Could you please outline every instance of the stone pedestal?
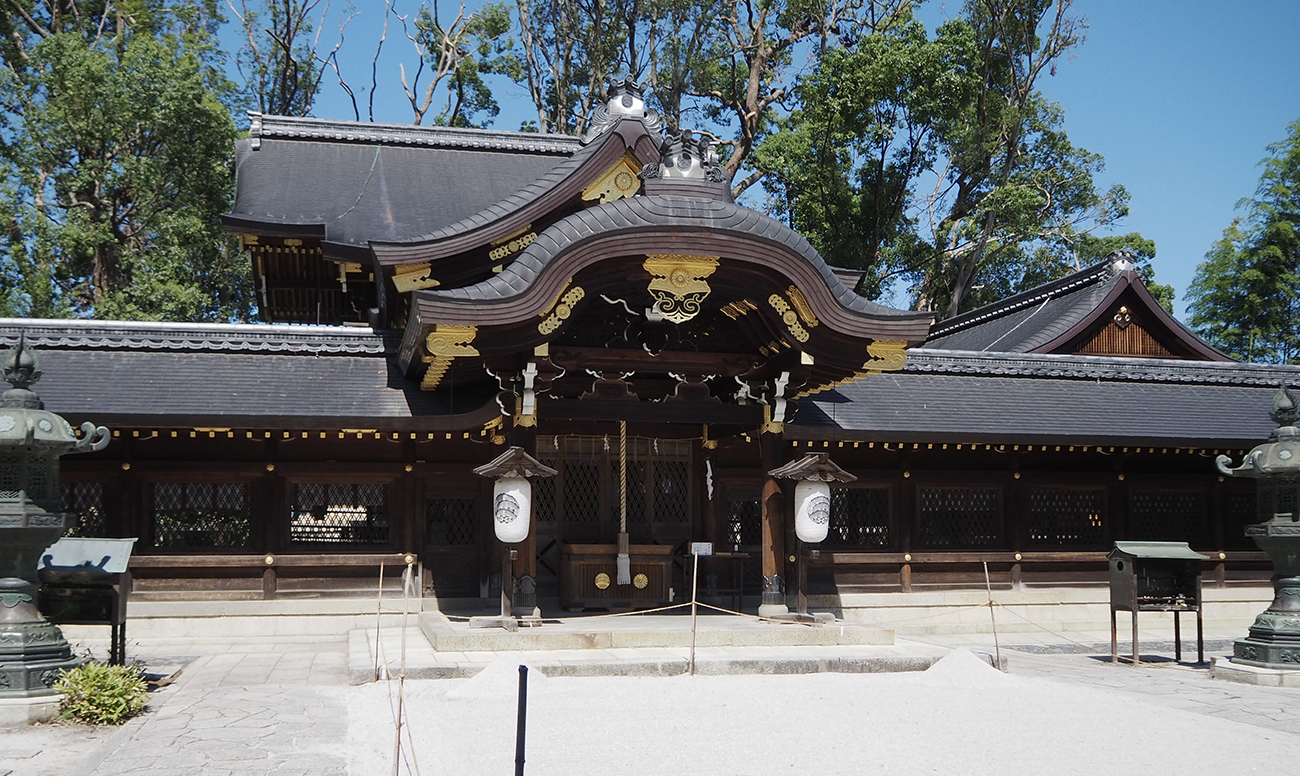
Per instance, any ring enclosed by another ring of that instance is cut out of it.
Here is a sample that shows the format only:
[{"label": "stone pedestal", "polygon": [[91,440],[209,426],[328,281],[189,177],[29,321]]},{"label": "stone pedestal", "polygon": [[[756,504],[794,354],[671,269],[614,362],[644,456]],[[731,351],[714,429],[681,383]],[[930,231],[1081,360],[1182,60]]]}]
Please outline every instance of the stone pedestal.
[{"label": "stone pedestal", "polygon": [[0,578],[0,724],[24,724],[50,719],[55,715],[61,698],[53,688],[62,671],[78,666],[83,661],[73,656],[70,646],[58,628],[47,621],[37,611],[34,586],[19,578]]},{"label": "stone pedestal", "polygon": [[764,588],[762,592],[758,614],[762,617],[778,617],[789,614],[789,610],[786,601],[784,582],[779,575],[775,574],[764,579]]},{"label": "stone pedestal", "polygon": [[1266,611],[1258,616],[1247,637],[1234,642],[1233,662],[1263,668],[1300,671],[1300,576],[1275,576],[1273,580],[1275,592],[1275,600]]}]

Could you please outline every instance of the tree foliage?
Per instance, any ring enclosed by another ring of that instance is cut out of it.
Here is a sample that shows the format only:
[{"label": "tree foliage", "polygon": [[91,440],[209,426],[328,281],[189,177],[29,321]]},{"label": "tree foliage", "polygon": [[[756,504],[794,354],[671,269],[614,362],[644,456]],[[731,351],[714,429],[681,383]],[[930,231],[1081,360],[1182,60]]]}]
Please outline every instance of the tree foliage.
[{"label": "tree foliage", "polygon": [[758,148],[758,165],[769,170],[770,206],[806,235],[832,263],[867,270],[858,291],[872,297],[883,295],[897,278],[908,281],[915,306],[948,317],[1079,268],[1078,253],[1090,246],[1091,231],[1114,223],[1127,212],[1127,193],[1120,186],[1101,192],[1093,181],[1104,165],[1100,156],[1074,146],[1064,133],[1062,109],[1042,96],[1036,82],[1083,39],[1083,26],[1065,0],[969,0],[960,18],[946,23],[931,38],[917,21],[909,20],[823,54],[813,71],[796,86],[798,106]]},{"label": "tree foliage", "polygon": [[1199,265],[1187,296],[1192,325],[1203,337],[1235,357],[1243,360],[1293,363],[1300,359],[1300,334],[1294,325],[1300,310],[1300,125],[1299,119],[1288,126],[1286,139],[1268,147],[1269,155],[1260,163],[1264,170],[1254,199],[1243,200],[1239,205],[1248,215],[1233,222]]},{"label": "tree foliage", "polygon": [[539,117],[530,126],[538,131],[577,134],[584,132],[595,107],[603,100],[605,84],[622,73],[630,73],[651,88],[650,104],[662,113],[670,127],[681,128],[689,118],[701,123],[692,128],[710,133],[722,147],[723,165],[733,179],[733,193],[738,195],[762,179],[766,171],[751,164],[752,155],[772,124],[779,104],[787,98],[802,63],[795,52],[801,44],[816,52],[891,25],[905,16],[912,0],[574,0],[516,0],[519,40],[504,71],[529,90]]},{"label": "tree foliage", "polygon": [[207,2],[29,3],[7,0],[1,23],[11,32],[3,51],[6,67],[1,73],[0,217],[4,222],[3,271],[17,281],[1,301],[7,313],[36,316],[77,315],[130,319],[221,320],[246,317],[250,307],[245,264],[220,231],[218,218],[229,206],[234,129],[228,106],[219,97],[227,85],[214,65],[221,59],[212,44],[216,23],[215,8]]}]

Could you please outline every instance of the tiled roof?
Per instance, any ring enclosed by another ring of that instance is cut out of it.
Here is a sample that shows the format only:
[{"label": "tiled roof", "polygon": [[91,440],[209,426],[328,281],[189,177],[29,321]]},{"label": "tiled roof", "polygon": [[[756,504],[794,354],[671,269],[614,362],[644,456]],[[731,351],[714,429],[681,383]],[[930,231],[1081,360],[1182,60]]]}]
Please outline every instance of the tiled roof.
[{"label": "tiled roof", "polygon": [[1060,378],[1093,381],[1189,383],[1276,387],[1283,382],[1300,383],[1300,366],[1279,365],[1100,356],[963,351],[934,348],[928,345],[910,350],[904,371],[912,373]]},{"label": "tiled roof", "polygon": [[344,354],[382,355],[386,350],[384,337],[367,328],[355,327],[135,322],[70,319],[0,319],[0,347],[9,347],[17,342],[19,330],[26,331],[28,342],[42,351],[49,349],[153,351],[191,351],[310,354],[317,355]]},{"label": "tiled roof", "polygon": [[1048,442],[1075,444],[1129,444],[1235,446],[1258,444],[1275,428],[1268,415],[1279,382],[1300,382],[1300,367],[1146,359],[944,351],[926,348],[911,350],[903,371],[870,376],[800,400],[800,409],[786,433],[794,438],[846,438],[909,441]]},{"label": "tiled roof", "polygon": [[1101,303],[1120,278],[1120,273],[1112,271],[1111,264],[1107,261],[945,321],[941,321],[932,326],[927,344],[939,348],[976,351],[1027,352],[1050,342],[1079,323]]},{"label": "tiled roof", "polygon": [[577,137],[510,131],[423,126],[279,116],[250,112],[250,135],[256,151],[258,141],[267,138],[281,138],[391,145],[401,145],[568,155],[579,149],[581,142]]},{"label": "tiled roof", "polygon": [[[492,133],[485,130],[447,130],[451,135],[428,128],[402,128],[406,131],[441,137],[448,142],[426,143],[396,142],[375,128],[357,124],[345,143],[337,130],[340,122],[322,122],[335,129],[312,136],[303,129],[298,137],[272,133],[236,142],[236,198],[230,213],[223,220],[227,229],[238,232],[291,233],[322,237],[328,245],[363,246],[372,241],[408,241],[453,224],[512,196],[548,172],[581,146],[575,140],[496,142],[495,136],[525,133]],[[479,143],[462,142],[467,133],[483,140]]]},{"label": "tiled roof", "polygon": [[479,425],[500,413],[490,395],[472,391],[433,393],[423,392],[396,369],[385,337],[367,330],[340,327],[153,323],[0,319],[0,348],[11,347],[22,329],[41,356],[43,376],[34,387],[50,410],[77,422],[88,419],[100,423],[242,425],[294,425],[337,429],[340,424],[384,428],[431,428],[448,422],[448,415],[468,412]]}]

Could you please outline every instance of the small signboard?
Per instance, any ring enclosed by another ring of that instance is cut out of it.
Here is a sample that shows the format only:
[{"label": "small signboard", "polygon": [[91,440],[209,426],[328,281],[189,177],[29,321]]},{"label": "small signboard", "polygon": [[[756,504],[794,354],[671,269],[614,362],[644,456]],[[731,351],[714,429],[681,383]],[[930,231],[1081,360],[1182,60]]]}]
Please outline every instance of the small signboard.
[{"label": "small signboard", "polygon": [[695,556],[712,556],[713,552],[713,546],[711,542],[693,542],[691,545],[691,554]]}]

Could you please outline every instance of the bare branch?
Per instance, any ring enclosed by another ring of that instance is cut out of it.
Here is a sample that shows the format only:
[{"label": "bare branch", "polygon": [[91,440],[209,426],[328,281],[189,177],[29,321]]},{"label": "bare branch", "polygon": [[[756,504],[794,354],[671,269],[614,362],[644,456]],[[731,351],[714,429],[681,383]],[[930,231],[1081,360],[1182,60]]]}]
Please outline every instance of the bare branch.
[{"label": "bare branch", "polygon": [[36,34],[43,38],[48,38],[51,33],[43,27],[30,15],[26,9],[15,0],[5,0],[6,4],[14,11],[18,13],[28,24]]}]

